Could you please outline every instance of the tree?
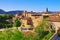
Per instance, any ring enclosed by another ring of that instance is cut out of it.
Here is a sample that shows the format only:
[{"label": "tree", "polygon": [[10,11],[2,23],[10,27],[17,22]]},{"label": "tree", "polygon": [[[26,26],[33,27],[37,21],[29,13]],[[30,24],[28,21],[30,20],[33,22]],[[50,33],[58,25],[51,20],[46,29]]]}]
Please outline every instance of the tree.
[{"label": "tree", "polygon": [[4,19],[3,18],[0,14],[0,20]]},{"label": "tree", "polygon": [[17,27],[17,30],[20,25],[21,27],[21,20],[20,22],[17,18],[15,21],[14,19],[14,26]]},{"label": "tree", "polygon": [[6,18],[4,19],[8,19],[12,18],[12,15],[10,14],[2,14],[2,17]]},{"label": "tree", "polygon": [[9,28],[13,27],[12,26],[12,24],[7,24],[6,26]]},{"label": "tree", "polygon": [[5,18],[10,19],[12,18],[12,15],[10,14],[6,14],[7,17]]},{"label": "tree", "polygon": [[50,25],[49,22],[45,19],[44,18],[42,22],[38,27],[37,26],[35,30],[40,39],[43,40],[41,39],[45,37],[44,36],[48,34],[50,29],[50,27],[49,29]]}]

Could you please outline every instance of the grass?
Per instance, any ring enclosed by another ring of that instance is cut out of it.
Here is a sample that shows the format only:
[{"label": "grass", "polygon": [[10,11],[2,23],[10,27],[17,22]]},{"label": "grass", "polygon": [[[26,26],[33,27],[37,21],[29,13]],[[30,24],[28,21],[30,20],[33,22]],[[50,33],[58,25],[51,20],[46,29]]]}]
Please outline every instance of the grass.
[{"label": "grass", "polygon": [[10,30],[5,30],[1,32],[0,33],[0,40],[23,40],[23,34],[17,30],[12,31]]},{"label": "grass", "polygon": [[[45,18],[40,25],[36,28],[36,32],[38,33],[39,37],[40,40],[49,40],[49,39],[54,33],[52,29],[50,28],[50,24]],[[46,32],[47,30],[47,34]]]},{"label": "grass", "polygon": [[49,32],[43,39],[44,40],[49,40],[49,39],[53,34],[53,32]]},{"label": "grass", "polygon": [[39,35],[35,37],[35,38],[30,35],[29,35],[25,37],[22,32],[21,32],[17,30],[5,29],[4,31],[0,31],[0,40],[49,40],[49,39],[53,34],[53,32],[43,32],[45,33],[41,34],[41,38],[38,37]]},{"label": "grass", "polygon": [[[23,33],[17,30],[12,30],[11,28],[7,29],[3,30],[5,31],[0,32],[0,40],[49,40],[49,39],[53,34],[54,33],[49,31],[51,31],[49,26],[51,25],[47,22],[49,21],[43,20],[43,23],[42,21],[41,25],[38,26],[35,30],[35,32],[38,34],[36,35],[38,36],[34,37],[30,35],[27,36],[23,35]],[[47,26],[47,24],[48,24],[48,25]]]}]

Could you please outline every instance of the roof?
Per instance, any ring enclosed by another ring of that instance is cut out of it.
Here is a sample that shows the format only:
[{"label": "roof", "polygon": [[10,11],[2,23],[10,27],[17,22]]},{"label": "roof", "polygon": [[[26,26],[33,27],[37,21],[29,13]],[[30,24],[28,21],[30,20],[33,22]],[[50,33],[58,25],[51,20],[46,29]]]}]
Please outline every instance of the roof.
[{"label": "roof", "polygon": [[50,21],[55,22],[60,22],[60,16],[55,16],[57,15],[53,16],[51,16],[47,19]]},{"label": "roof", "polygon": [[60,12],[56,12],[55,15],[59,15],[60,13]]},{"label": "roof", "polygon": [[36,14],[32,14],[32,16],[41,16],[41,14],[39,13],[34,13]]}]

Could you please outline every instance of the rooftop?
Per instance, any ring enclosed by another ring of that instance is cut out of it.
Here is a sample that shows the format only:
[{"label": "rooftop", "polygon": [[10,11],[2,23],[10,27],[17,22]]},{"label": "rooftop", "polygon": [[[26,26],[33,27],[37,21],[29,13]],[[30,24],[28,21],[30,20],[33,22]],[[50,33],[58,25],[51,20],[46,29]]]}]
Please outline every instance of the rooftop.
[{"label": "rooftop", "polygon": [[60,22],[60,16],[59,16],[53,15],[55,16],[51,16],[47,19],[50,21],[55,22]]}]

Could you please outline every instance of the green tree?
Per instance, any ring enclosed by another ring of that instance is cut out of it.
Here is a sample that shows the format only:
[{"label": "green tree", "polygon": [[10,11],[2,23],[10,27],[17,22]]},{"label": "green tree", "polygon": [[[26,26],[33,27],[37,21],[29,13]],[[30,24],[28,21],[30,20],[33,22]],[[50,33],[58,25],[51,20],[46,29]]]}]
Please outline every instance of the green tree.
[{"label": "green tree", "polygon": [[12,18],[12,15],[10,14],[6,14],[7,18],[8,19]]},{"label": "green tree", "polygon": [[41,40],[43,40],[41,39],[45,37],[44,36],[48,34],[50,29],[50,27],[49,29],[50,25],[46,19],[43,19],[42,23],[37,27],[36,28],[35,30]]},{"label": "green tree", "polygon": [[14,21],[14,26],[17,27],[18,30],[18,27],[22,26],[21,25],[21,21],[17,19],[15,20]]},{"label": "green tree", "polygon": [[7,24],[6,26],[9,28],[13,27],[12,26],[12,24]]},{"label": "green tree", "polygon": [[3,18],[0,14],[0,20],[4,19]]}]

